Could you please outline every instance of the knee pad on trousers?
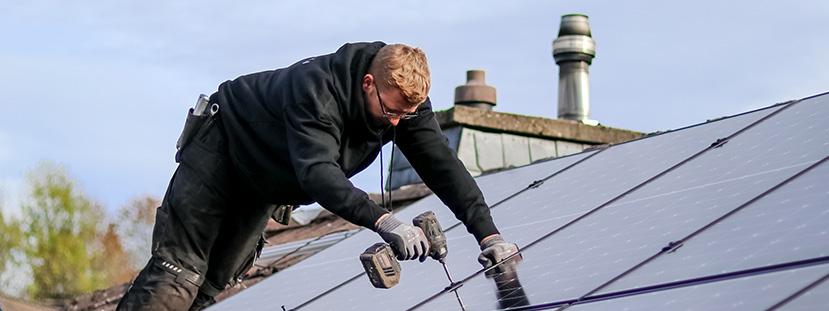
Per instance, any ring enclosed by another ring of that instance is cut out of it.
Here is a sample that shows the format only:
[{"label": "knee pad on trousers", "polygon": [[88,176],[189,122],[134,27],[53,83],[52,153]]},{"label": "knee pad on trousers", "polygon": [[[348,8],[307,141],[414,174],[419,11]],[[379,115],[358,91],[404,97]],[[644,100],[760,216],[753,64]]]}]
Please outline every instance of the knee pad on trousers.
[{"label": "knee pad on trousers", "polygon": [[167,260],[162,258],[154,257],[153,260],[155,265],[164,270],[174,275],[177,282],[181,283],[183,285],[189,285],[183,282],[187,282],[194,285],[198,288],[202,285],[205,279],[202,275],[177,265],[170,260]]},{"label": "knee pad on trousers", "polygon": [[157,257],[153,257],[147,265],[141,272],[118,305],[117,310],[188,310],[198,294],[200,285],[204,282],[204,277],[194,272],[177,265],[168,260]]}]

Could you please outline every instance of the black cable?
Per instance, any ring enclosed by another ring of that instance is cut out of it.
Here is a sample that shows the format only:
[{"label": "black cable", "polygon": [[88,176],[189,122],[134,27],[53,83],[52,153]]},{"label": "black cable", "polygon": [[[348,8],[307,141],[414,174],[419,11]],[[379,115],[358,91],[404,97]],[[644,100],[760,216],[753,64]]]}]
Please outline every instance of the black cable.
[{"label": "black cable", "polygon": [[[383,145],[383,137],[388,129],[388,127],[381,132],[379,136],[380,146],[380,179],[381,201],[382,207],[390,213],[392,212],[391,203],[391,193],[389,193],[389,206],[386,205],[385,189],[384,176],[384,168]],[[394,141],[392,147],[392,154],[391,158],[393,162]],[[393,128],[393,142],[396,133]],[[389,179],[391,180],[391,171],[390,169]]]},{"label": "black cable", "polygon": [[396,141],[396,127],[392,128],[393,135],[392,136],[392,144],[390,160],[390,167],[388,184],[389,186],[389,206],[388,210],[391,211],[393,210],[392,189],[391,190],[392,177],[394,169],[393,165],[394,163],[394,157]]},{"label": "black cable", "polygon": [[380,181],[381,199],[381,203],[383,208],[390,212],[392,212],[387,207],[385,202],[384,183],[384,172],[383,174],[384,169],[383,162],[384,164],[383,156],[382,137],[381,135],[380,160]]}]

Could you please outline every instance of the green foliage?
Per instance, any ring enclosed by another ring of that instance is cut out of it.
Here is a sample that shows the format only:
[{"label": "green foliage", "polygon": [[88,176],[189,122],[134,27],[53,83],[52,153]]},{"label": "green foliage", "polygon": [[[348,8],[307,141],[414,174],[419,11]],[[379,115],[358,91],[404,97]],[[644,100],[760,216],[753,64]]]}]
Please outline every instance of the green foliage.
[{"label": "green foliage", "polygon": [[31,188],[31,201],[23,205],[23,222],[25,227],[23,251],[32,270],[32,282],[27,289],[31,298],[46,298],[57,299],[70,297],[106,286],[106,275],[99,266],[95,266],[102,254],[96,242],[102,228],[98,226],[103,222],[103,214],[100,206],[90,200],[81,193],[62,167],[46,162],[30,173],[28,181]]},{"label": "green foliage", "polygon": [[[20,226],[19,222],[13,219],[6,220],[0,208],[0,276],[13,264],[13,252],[17,250],[20,244],[21,234]],[[4,288],[6,284],[1,284],[0,288]]]},{"label": "green foliage", "polygon": [[[122,239],[118,229],[122,227],[137,227],[136,223],[146,224],[154,209],[140,209],[132,213],[137,219],[119,219],[119,223],[109,223],[105,217],[101,207],[83,194],[61,166],[50,163],[43,163],[28,174],[27,179],[30,195],[21,208],[22,213],[20,220],[8,219],[0,212],[0,292],[10,284],[14,284],[16,296],[25,287],[29,297],[35,299],[61,300],[130,281],[135,275],[136,269],[132,267],[130,254],[122,244]],[[148,197],[143,201],[136,201],[134,208],[158,204]],[[29,269],[31,273],[20,272]]]}]

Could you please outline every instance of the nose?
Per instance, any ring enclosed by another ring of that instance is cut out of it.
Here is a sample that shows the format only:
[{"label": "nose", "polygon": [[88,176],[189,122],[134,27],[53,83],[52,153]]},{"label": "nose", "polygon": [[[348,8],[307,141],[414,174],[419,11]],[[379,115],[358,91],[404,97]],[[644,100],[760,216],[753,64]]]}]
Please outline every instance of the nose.
[{"label": "nose", "polygon": [[392,126],[397,126],[400,120],[399,118],[389,118],[389,121]]}]

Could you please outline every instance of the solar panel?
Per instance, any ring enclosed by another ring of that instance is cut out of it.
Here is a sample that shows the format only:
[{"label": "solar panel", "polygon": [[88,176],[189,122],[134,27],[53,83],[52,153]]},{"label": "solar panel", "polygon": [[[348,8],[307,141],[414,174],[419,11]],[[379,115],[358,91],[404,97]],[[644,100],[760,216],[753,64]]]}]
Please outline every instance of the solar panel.
[{"label": "solar panel", "polygon": [[[629,189],[639,183],[705,148],[717,139],[731,134],[769,114],[774,108],[711,123],[612,147],[565,171],[539,186],[505,202],[492,211],[493,217],[504,235],[520,245],[525,245],[557,227]],[[358,280],[347,285],[309,305],[310,310],[337,308],[360,309],[381,307],[395,309],[406,308],[447,286],[448,282],[440,266],[433,262],[421,263],[404,263],[402,283],[390,290],[373,290],[366,280]],[[480,269],[476,259],[480,251],[474,239],[463,230],[447,231],[450,252],[447,260],[449,268],[455,276],[467,276]],[[514,181],[493,175],[503,185]],[[341,306],[340,301],[354,299],[345,306]]]},{"label": "solar panel", "polygon": [[[829,263],[823,265],[763,274],[728,280],[655,292],[614,299],[575,305],[567,309],[574,311],[607,310],[763,310],[768,308],[829,272]],[[824,304],[827,296],[823,296]]]},{"label": "solar panel", "polygon": [[[376,233],[369,231],[363,231],[303,261],[216,305],[215,310],[270,310],[276,307],[284,306],[288,309],[294,308],[362,273],[363,269],[358,259],[359,254],[369,246],[382,241]],[[476,179],[488,202],[493,204],[525,188],[535,180],[543,178],[591,154],[590,152],[563,158],[555,161],[545,161],[529,166],[480,177]],[[402,220],[410,219],[426,210],[434,211],[445,230],[458,222],[451,212],[439,200],[436,196],[431,195],[398,212],[396,217]],[[414,277],[413,273],[416,269],[403,262],[404,275],[403,280]],[[363,278],[354,282],[369,285],[368,280]],[[456,231],[469,235],[463,227],[449,231]],[[442,273],[442,267],[436,267],[441,270],[427,269],[424,273],[437,271]],[[450,251],[457,243],[450,241]]]},{"label": "solar panel", "polygon": [[[829,126],[826,106],[817,101],[804,101],[735,137],[725,145],[706,153],[636,191],[553,237],[537,245],[540,249],[527,250],[526,257],[556,254],[561,258],[545,268],[552,278],[567,285],[562,287],[547,280],[529,278],[524,286],[544,286],[552,292],[550,300],[561,300],[586,293],[656,253],[671,242],[680,239],[753,198],[816,161],[826,156],[829,150],[820,146],[828,143],[829,135],[820,136]],[[768,136],[781,135],[779,143],[769,145]],[[789,128],[788,133],[768,133],[782,128]],[[682,266],[674,266],[675,270],[683,270]],[[758,146],[762,147],[762,152],[755,152]],[[822,109],[824,113],[813,113]]]},{"label": "solar panel", "polygon": [[[816,160],[821,154],[822,141],[815,141],[813,135],[820,135],[826,125],[820,113],[810,113],[805,118],[803,111],[818,110],[824,107],[817,101],[803,101],[799,109],[792,108],[768,120],[778,120],[771,125],[795,123],[791,128],[811,128],[812,131],[793,130],[790,136],[785,138],[790,144],[778,144],[758,154],[751,152],[740,155],[745,146],[754,143],[762,146],[768,127],[763,123],[736,137],[715,152],[707,153],[660,178],[569,228],[523,252],[527,262],[521,270],[531,276],[522,279],[522,288],[526,291],[529,302],[540,303],[547,297],[545,302],[577,298],[657,252],[669,242],[682,237],[761,193]],[[467,282],[461,290],[463,301],[480,301],[480,296],[493,297],[490,282],[479,276]],[[802,156],[787,161],[778,155],[794,153]],[[750,167],[740,165],[744,163],[757,163],[758,170],[752,172]],[[520,197],[508,203],[516,204],[525,198]]]},{"label": "solar panel", "polygon": [[[828,106],[815,101],[804,101],[735,137],[725,145],[704,154],[573,225],[523,252],[530,263],[535,258],[544,258],[544,262],[532,263],[537,266],[521,269],[534,277],[523,279],[524,288],[533,288],[529,296],[532,303],[541,303],[532,296],[539,292],[547,293],[547,302],[577,297],[583,295],[656,253],[670,242],[681,238],[746,202],[827,154],[829,149],[820,148],[825,142],[811,136],[824,132],[829,123],[822,122],[825,115],[818,113],[804,115],[803,111],[815,111]],[[768,132],[783,124],[792,129],[787,137],[781,138],[788,143],[767,145]],[[763,152],[754,152],[754,146],[763,146]],[[812,131],[801,131],[800,128],[812,128]],[[522,197],[510,202],[519,203]],[[799,157],[785,157],[796,153]],[[821,139],[829,139],[828,134]]]},{"label": "solar panel", "polygon": [[582,153],[545,161],[540,161],[534,164],[522,167],[482,176],[476,178],[476,182],[483,192],[488,204],[493,205],[526,188],[536,181],[541,180],[580,161],[592,155],[596,151],[588,151]]},{"label": "solar panel", "polygon": [[614,283],[600,293],[613,292],[717,274],[814,258],[829,256],[829,205],[824,203],[829,201],[829,163],[824,162],[810,171],[687,241],[673,252],[664,254]]}]

